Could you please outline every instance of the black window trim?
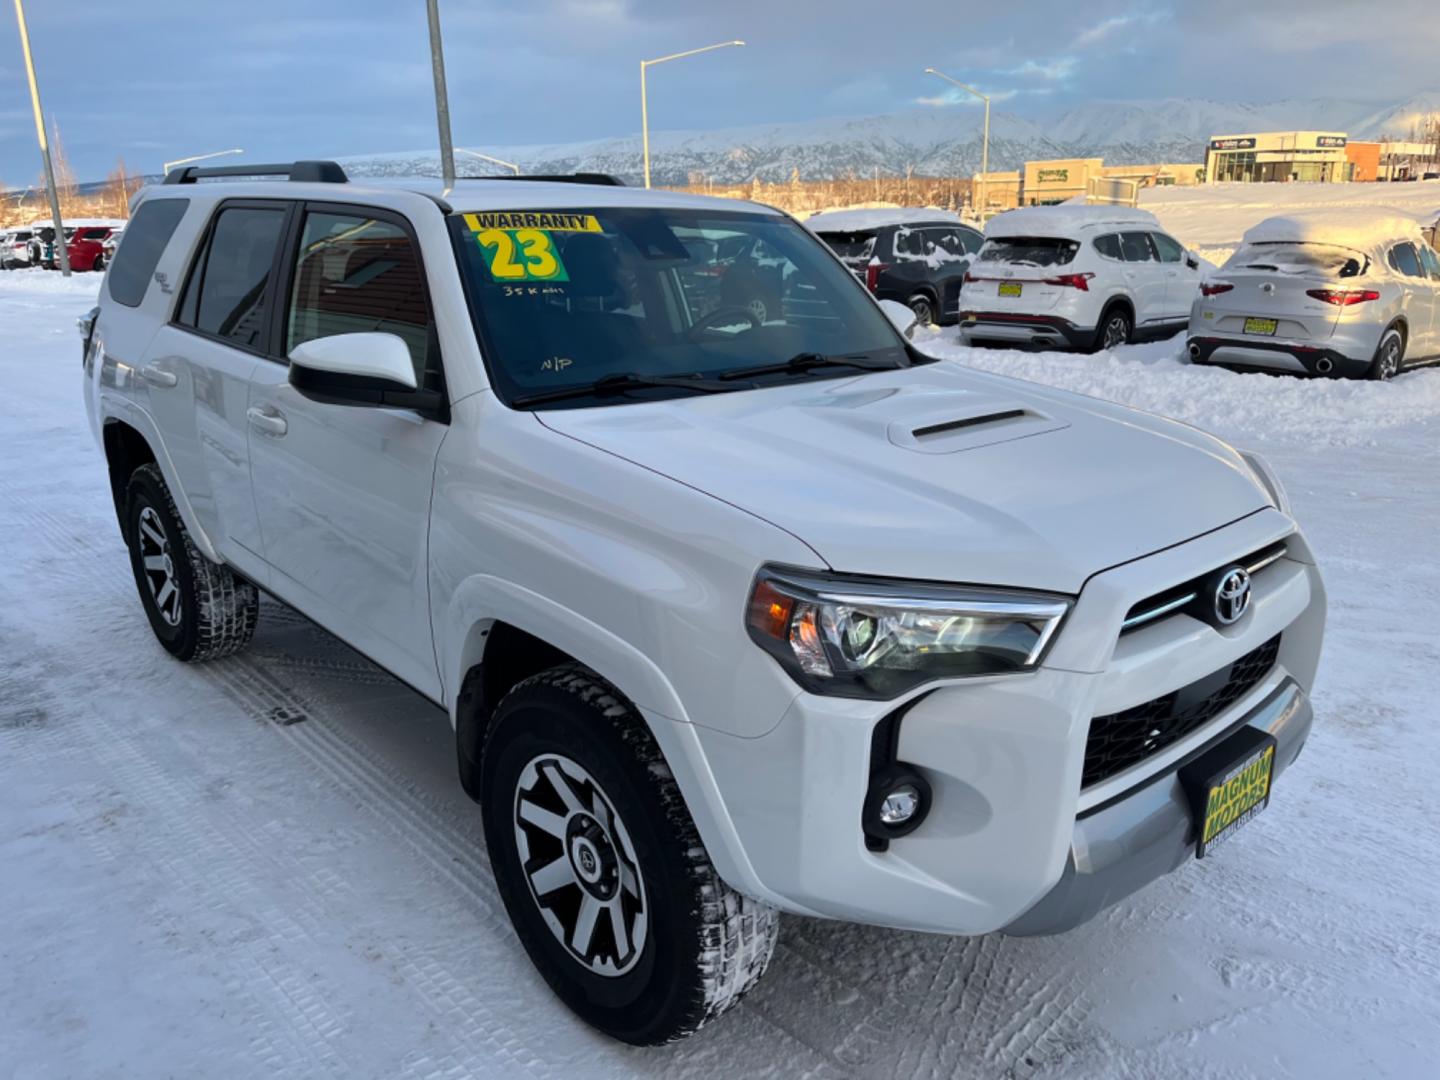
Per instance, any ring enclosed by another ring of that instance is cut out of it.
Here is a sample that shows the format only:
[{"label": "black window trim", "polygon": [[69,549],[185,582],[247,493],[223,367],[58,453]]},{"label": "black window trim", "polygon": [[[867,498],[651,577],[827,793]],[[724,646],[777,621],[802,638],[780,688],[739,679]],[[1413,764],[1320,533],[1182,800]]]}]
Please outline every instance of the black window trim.
[{"label": "black window trim", "polygon": [[406,404],[404,391],[387,391],[386,407],[409,408],[440,423],[449,423],[451,402],[443,352],[440,346],[436,313],[424,258],[424,250],[412,223],[401,212],[367,204],[334,200],[306,200],[295,202],[279,245],[280,267],[271,274],[280,299],[270,312],[266,336],[269,347],[261,358],[289,367],[288,356],[282,352],[291,299],[290,289],[306,216],[313,213],[360,216],[396,226],[405,234],[414,251],[427,308],[430,314],[430,341],[439,374],[439,387],[433,390],[418,389],[414,392],[415,404]]},{"label": "black window trim", "polygon": [[[280,255],[284,248],[297,203],[292,199],[236,198],[220,200],[211,211],[187,266],[183,287],[178,293],[172,308],[168,325],[195,336],[257,357],[268,358],[274,326],[272,317]],[[204,273],[215,228],[221,214],[228,209],[256,209],[281,212],[285,217],[272,262],[265,297],[267,315],[258,346],[251,346],[182,322],[178,319],[192,288],[203,288]]]}]

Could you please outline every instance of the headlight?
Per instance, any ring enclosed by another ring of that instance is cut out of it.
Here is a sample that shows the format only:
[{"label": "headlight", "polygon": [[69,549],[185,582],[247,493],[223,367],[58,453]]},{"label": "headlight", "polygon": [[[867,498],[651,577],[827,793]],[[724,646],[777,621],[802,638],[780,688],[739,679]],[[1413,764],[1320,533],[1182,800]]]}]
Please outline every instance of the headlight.
[{"label": "headlight", "polygon": [[1274,507],[1286,515],[1293,517],[1291,505],[1288,495],[1276,472],[1266,459],[1254,452],[1241,450],[1240,455],[1249,467],[1257,482],[1268,493]]},{"label": "headlight", "polygon": [[757,577],[747,609],[747,628],[752,638],[778,661],[802,687],[819,694],[875,699],[891,698],[917,685],[939,679],[1020,672],[1035,669],[1071,604],[1067,598],[1044,594],[821,575],[811,572],[764,568]]}]

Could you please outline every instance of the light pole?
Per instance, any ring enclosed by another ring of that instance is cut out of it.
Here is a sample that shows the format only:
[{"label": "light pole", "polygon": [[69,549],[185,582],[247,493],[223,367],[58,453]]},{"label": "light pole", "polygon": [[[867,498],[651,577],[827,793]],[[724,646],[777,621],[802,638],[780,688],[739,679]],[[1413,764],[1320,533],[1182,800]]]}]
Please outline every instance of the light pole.
[{"label": "light pole", "polygon": [[46,133],[42,106],[35,72],[22,0],[15,0],[15,7],[40,149],[42,156],[55,235],[54,246],[62,274],[67,278],[71,274],[68,253],[68,245],[65,237],[51,154]]},{"label": "light pole", "polygon": [[243,149],[234,148],[215,152],[187,157],[163,163],[163,172],[167,175],[173,168],[183,165],[222,156],[243,154]]},{"label": "light pole", "polygon": [[466,149],[460,148],[455,148],[454,152],[472,157],[511,169],[516,176],[521,175],[521,170],[518,164]]},{"label": "light pole", "polygon": [[991,100],[989,96],[933,68],[926,68],[925,73],[934,75],[964,90],[983,101],[985,106],[982,150],[981,195],[980,221],[983,227],[988,209],[988,152]]},{"label": "light pole", "polygon": [[648,127],[648,108],[646,82],[646,75],[648,67],[718,49],[733,46],[744,46],[745,42],[741,40],[732,40],[661,57],[656,59],[640,61],[640,78],[642,113],[642,136],[645,188],[651,187]]},{"label": "light pole", "polygon": [[447,188],[453,187],[456,175],[448,102],[448,94],[444,64],[441,31],[437,0],[427,0],[427,13],[441,162],[444,183]]}]

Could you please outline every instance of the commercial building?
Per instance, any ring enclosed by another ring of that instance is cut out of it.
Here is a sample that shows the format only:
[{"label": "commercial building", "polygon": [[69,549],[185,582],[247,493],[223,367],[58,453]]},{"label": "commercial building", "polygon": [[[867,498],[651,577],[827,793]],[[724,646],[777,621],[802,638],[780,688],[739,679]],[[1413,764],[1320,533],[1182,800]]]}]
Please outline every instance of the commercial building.
[{"label": "commercial building", "polygon": [[1026,162],[1021,197],[1022,205],[1049,205],[1087,194],[1090,179],[1100,177],[1103,166],[1103,159],[1062,159]]},{"label": "commercial building", "polygon": [[1208,144],[1206,163],[1206,182],[1334,182],[1346,179],[1349,169],[1346,155],[1347,135],[1341,132],[1294,131],[1212,136]]},{"label": "commercial building", "polygon": [[1352,140],[1347,143],[1345,150],[1348,168],[1346,179],[1356,182],[1371,182],[1379,179],[1381,151],[1382,143],[1357,141]]},{"label": "commercial building", "polygon": [[1379,144],[1379,163],[1377,180],[1405,180],[1422,178],[1440,173],[1440,146],[1432,142],[1389,141]]}]

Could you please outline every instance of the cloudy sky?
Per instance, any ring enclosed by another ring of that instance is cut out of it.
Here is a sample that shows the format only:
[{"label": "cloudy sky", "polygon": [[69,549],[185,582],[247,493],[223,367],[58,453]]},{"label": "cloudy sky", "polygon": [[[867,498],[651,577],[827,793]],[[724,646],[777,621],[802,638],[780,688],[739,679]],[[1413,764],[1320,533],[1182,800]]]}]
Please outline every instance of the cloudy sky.
[{"label": "cloudy sky", "polygon": [[[1323,97],[1390,102],[1440,86],[1440,0],[1005,0],[909,0],[905,3],[837,0],[441,0],[456,142],[474,147],[576,140],[638,131],[638,61],[720,40],[745,38],[747,46],[678,62],[651,72],[651,128],[717,127],[922,108],[967,108],[921,69],[932,65],[992,92],[1003,109],[1029,115],[1096,98],[1200,97],[1252,101]],[[424,0],[29,0],[30,29],[47,109],[81,180],[102,178],[121,155],[133,170],[157,171],[164,160],[238,145],[252,161],[432,147],[435,141]],[[0,11],[0,184],[25,185],[39,170],[17,30],[7,3]]]}]

